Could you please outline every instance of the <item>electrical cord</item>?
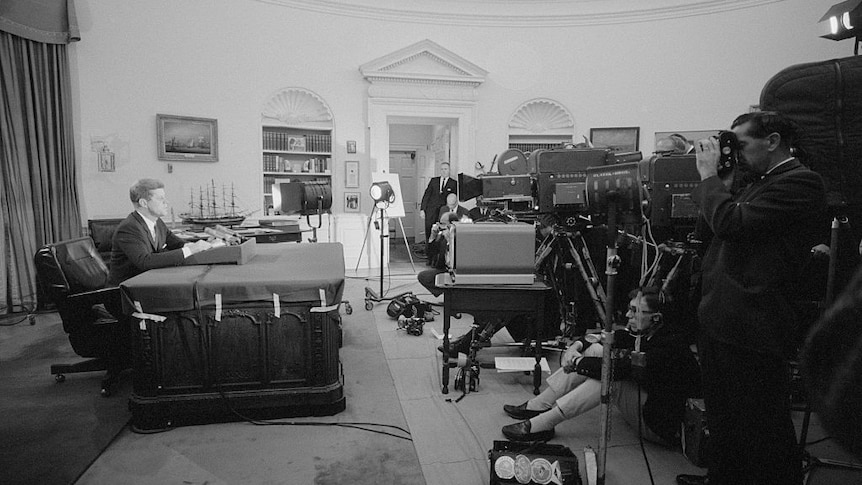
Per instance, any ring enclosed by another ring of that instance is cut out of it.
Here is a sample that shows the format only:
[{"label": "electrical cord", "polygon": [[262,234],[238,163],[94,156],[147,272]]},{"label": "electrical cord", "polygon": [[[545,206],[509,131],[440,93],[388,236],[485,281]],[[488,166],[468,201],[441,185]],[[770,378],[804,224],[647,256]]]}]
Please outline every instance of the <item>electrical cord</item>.
[{"label": "electrical cord", "polygon": [[637,384],[637,402],[638,424],[638,437],[642,453],[649,477],[651,485],[655,485],[654,479],[648,457],[645,448],[643,436],[643,430],[644,424],[642,420],[641,405],[641,387],[639,381]]},{"label": "electrical cord", "polygon": [[[9,327],[21,324],[26,321],[33,325],[35,324],[36,310],[23,305],[18,305],[24,310],[20,312],[14,312],[3,315],[0,315],[0,327]],[[17,318],[19,319],[8,323],[7,320],[11,320]]]}]

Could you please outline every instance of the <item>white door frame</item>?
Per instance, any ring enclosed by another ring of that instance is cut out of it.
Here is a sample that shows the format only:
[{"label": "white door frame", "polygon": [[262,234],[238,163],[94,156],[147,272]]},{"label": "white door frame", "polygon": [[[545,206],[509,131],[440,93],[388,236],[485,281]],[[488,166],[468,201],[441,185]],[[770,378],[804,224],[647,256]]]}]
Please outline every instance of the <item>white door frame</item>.
[{"label": "white door frame", "polygon": [[457,174],[462,166],[468,166],[471,160],[475,160],[476,148],[475,144],[477,112],[477,103],[472,101],[457,101],[435,100],[427,101],[412,99],[378,98],[368,98],[369,155],[372,172],[389,172],[389,124],[448,124],[452,126],[451,169],[453,174]]}]

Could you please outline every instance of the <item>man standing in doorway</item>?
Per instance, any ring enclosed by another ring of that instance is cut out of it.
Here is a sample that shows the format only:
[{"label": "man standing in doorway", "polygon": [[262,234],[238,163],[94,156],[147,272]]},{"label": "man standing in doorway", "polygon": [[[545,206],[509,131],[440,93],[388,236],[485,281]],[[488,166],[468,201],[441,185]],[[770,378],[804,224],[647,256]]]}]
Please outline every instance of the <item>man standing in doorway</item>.
[{"label": "man standing in doorway", "polygon": [[449,194],[457,194],[457,181],[450,177],[450,165],[446,162],[440,163],[440,176],[431,178],[423,196],[420,207],[420,217],[424,219],[425,235],[426,240],[431,233],[431,227],[436,221],[440,207],[446,205],[446,199]]}]

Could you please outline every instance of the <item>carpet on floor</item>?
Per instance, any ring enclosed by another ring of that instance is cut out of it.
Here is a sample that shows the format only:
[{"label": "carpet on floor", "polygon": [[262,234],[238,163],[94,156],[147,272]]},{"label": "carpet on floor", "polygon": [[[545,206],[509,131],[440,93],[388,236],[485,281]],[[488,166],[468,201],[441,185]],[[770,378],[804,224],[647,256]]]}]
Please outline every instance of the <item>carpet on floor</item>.
[{"label": "carpet on floor", "polygon": [[345,484],[368,485],[386,483],[409,485],[426,485],[412,437],[398,429],[409,430],[376,329],[375,314],[362,309],[364,289],[361,280],[350,279],[346,285],[344,298],[350,301],[355,310],[352,315],[343,315],[343,345],[339,352],[343,373],[346,410],[332,416],[270,420],[279,424],[258,426],[243,422],[178,427],[167,432],[154,434],[136,434],[126,428],[80,479],[79,484],[114,484],[206,483],[211,484],[254,483],[336,485]]},{"label": "carpet on floor", "polygon": [[50,373],[50,364],[75,362],[81,360],[72,350],[57,313],[46,313],[37,315],[36,325],[20,324],[14,327],[4,327],[0,360],[0,454],[0,484],[72,484],[99,455],[125,426],[131,416],[126,407],[132,384],[127,373],[113,396],[107,398],[100,396],[100,385],[103,372],[69,374],[64,383],[57,383]]}]

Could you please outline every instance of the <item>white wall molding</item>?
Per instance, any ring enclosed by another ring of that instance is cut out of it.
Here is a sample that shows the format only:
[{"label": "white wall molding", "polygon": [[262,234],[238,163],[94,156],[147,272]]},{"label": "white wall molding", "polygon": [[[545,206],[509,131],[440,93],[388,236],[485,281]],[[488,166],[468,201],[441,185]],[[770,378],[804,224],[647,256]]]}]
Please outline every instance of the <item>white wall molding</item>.
[{"label": "white wall molding", "polygon": [[511,0],[505,1],[403,0],[396,6],[381,7],[375,0],[256,0],[261,2],[325,14],[386,21],[444,25],[526,28],[538,28],[606,25],[654,21],[706,15],[776,3],[786,0],[605,0]]}]

